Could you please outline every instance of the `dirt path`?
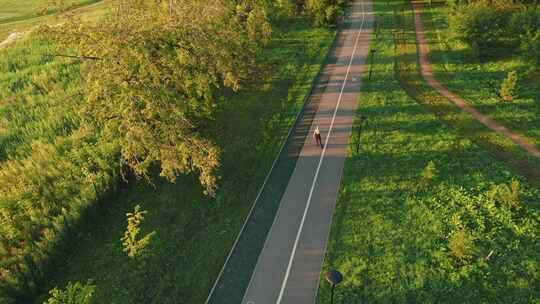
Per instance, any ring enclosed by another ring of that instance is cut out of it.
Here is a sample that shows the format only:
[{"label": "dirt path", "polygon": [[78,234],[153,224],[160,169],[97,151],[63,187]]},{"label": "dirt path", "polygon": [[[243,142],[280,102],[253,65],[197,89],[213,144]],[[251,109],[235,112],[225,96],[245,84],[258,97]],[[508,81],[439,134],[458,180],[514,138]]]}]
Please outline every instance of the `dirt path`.
[{"label": "dirt path", "polygon": [[471,114],[474,118],[499,134],[509,139],[527,151],[532,155],[540,159],[540,150],[532,143],[528,139],[504,126],[481,113],[463,99],[451,92],[434,78],[433,71],[428,59],[429,49],[429,43],[426,37],[423,29],[423,25],[421,17],[422,3],[419,1],[412,1],[412,5],[414,12],[414,19],[417,41],[419,48],[419,61],[422,76],[428,84],[440,94],[448,99],[461,109]]}]

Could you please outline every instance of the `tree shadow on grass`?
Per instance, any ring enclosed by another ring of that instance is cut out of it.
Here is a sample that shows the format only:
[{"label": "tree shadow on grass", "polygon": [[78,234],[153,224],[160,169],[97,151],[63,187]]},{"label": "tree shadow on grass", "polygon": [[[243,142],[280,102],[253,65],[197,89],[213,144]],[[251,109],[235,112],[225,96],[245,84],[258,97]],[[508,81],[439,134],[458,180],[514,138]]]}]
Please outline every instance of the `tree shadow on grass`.
[{"label": "tree shadow on grass", "polygon": [[[206,132],[222,150],[219,188],[215,198],[205,197],[195,176],[180,176],[174,185],[156,177],[151,186],[142,181],[131,181],[127,189],[106,200],[96,216],[90,218],[87,229],[79,235],[76,246],[60,261],[55,264],[55,273],[42,287],[43,293],[54,286],[64,286],[69,281],[85,281],[92,278],[97,286],[96,297],[98,303],[200,303],[204,302],[249,209],[291,123],[295,118],[303,97],[309,86],[324,53],[320,46],[328,47],[327,43],[331,38],[330,32],[326,32],[312,41],[305,41],[304,45],[297,41],[292,42],[285,47],[295,50],[266,55],[266,61],[284,53],[296,55],[289,57],[288,65],[282,64],[281,68],[274,70],[277,75],[263,81],[262,85],[269,85],[266,89],[250,88],[238,94],[228,94],[219,106],[215,120]],[[156,231],[156,235],[151,244],[151,255],[138,271],[132,268],[133,264],[122,251],[120,239],[125,228],[125,213],[132,211],[135,204],[139,204],[148,212],[142,232]],[[289,35],[302,37],[306,25],[300,25]],[[307,132],[307,126],[299,126],[300,132]],[[43,294],[38,300],[42,302],[47,296]],[[266,52],[277,52],[270,47]],[[299,142],[301,137],[295,137]]]}]

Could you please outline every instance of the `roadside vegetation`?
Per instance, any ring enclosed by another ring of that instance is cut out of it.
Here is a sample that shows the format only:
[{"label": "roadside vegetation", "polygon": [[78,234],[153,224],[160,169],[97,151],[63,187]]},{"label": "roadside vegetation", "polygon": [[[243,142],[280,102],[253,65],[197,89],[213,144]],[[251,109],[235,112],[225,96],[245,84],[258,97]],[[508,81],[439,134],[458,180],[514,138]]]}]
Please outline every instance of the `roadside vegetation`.
[{"label": "roadside vegetation", "polygon": [[[540,220],[540,189],[501,161],[497,155],[482,145],[482,141],[465,133],[457,122],[470,123],[470,119],[453,121],[441,113],[449,113],[450,105],[430,106],[422,97],[431,96],[420,85],[411,10],[408,1],[378,1],[373,2],[377,17],[377,36],[371,48],[376,49],[371,82],[365,77],[360,96],[358,115],[368,117],[367,121],[360,119],[356,122],[333,221],[324,269],[335,268],[344,273],[344,280],[336,289],[335,303],[378,303],[395,302],[418,303],[534,303],[540,300],[540,244],[537,237]],[[322,276],[317,302],[328,303],[330,295],[330,287]],[[360,140],[360,150],[356,152],[356,142]]]},{"label": "roadside vegetation", "polygon": [[[280,6],[231,5],[226,0],[207,3],[186,0],[181,7],[168,7],[166,2],[152,8],[136,0],[128,9],[100,21],[100,25],[83,23],[77,15],[69,17],[59,26],[41,28],[40,32],[0,50],[0,184],[0,302],[7,303],[49,302],[73,297],[79,290],[83,298],[92,297],[91,303],[196,303],[204,301],[263,179],[331,44],[335,31],[313,25],[331,26],[333,19],[320,23],[316,20],[317,12],[295,10],[291,12]],[[144,214],[144,221],[127,230],[126,213]],[[138,234],[144,239],[144,263],[125,254],[139,250]],[[116,25],[125,29],[121,34],[113,29]],[[193,20],[201,10],[209,10]],[[88,39],[78,40],[84,34]]]},{"label": "roadside vegetation", "polygon": [[[516,4],[509,1],[500,1],[494,4],[483,1],[478,1],[467,4],[446,5],[442,2],[433,1],[432,7],[425,2],[423,13],[423,19],[427,36],[430,41],[430,60],[437,78],[452,91],[465,99],[480,111],[525,136],[539,148],[540,145],[540,6],[532,4]],[[508,76],[516,80],[512,90],[508,91]]]}]

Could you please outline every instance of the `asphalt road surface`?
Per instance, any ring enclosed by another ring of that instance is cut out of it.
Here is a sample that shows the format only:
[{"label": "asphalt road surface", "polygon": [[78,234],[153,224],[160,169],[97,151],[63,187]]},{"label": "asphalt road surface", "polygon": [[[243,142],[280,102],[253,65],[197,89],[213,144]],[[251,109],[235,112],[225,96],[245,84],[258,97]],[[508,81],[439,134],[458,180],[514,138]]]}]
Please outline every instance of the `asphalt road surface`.
[{"label": "asphalt road surface", "polygon": [[335,64],[326,67],[321,78],[321,85],[325,86],[310,134],[319,125],[323,139],[324,148],[318,147],[312,135],[307,137],[296,166],[283,197],[275,219],[242,302],[247,304],[302,303],[314,303],[319,282],[320,274],[334,208],[341,179],[344,161],[346,156],[349,136],[357,104],[361,77],[369,51],[373,18],[371,2],[364,0],[354,1],[349,15],[348,26],[339,33],[338,42],[332,51],[337,60]]},{"label": "asphalt road surface", "polygon": [[[310,99],[312,103],[316,103],[311,116],[303,115],[293,128],[304,128],[304,135],[298,145],[297,157],[284,184],[281,199],[276,200],[277,211],[268,224],[260,243],[260,251],[251,260],[242,255],[244,250],[249,252],[247,239],[256,239],[250,233],[254,234],[263,221],[256,218],[262,212],[254,211],[249,217],[206,303],[239,303],[238,299],[234,299],[234,289],[239,289],[238,285],[246,285],[241,304],[289,304],[315,303],[316,295],[334,208],[340,183],[348,145],[348,140],[357,106],[362,77],[368,56],[374,18],[371,0],[354,0],[346,18],[341,27],[331,52],[332,63],[324,67]],[[313,132],[318,125],[322,136],[323,148],[316,144]],[[280,179],[271,176],[268,184],[263,187],[268,188]],[[249,273],[244,275],[237,269],[249,269]],[[234,279],[241,276],[248,277],[244,279]],[[276,168],[282,161],[278,159]],[[261,196],[265,196],[263,188]],[[264,202],[257,204],[264,206]]]}]

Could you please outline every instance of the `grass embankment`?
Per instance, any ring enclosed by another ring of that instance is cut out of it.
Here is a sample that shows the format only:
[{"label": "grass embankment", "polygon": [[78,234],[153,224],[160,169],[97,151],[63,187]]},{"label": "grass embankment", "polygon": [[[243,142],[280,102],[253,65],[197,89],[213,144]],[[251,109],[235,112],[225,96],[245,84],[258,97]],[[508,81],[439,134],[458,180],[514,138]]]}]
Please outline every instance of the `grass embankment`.
[{"label": "grass embankment", "polygon": [[416,39],[413,16],[410,5],[408,3],[397,8],[395,16],[398,30],[395,34],[396,48],[396,74],[402,86],[409,95],[435,113],[446,123],[457,129],[461,135],[470,139],[489,152],[496,158],[504,163],[518,173],[527,177],[530,183],[540,187],[540,160],[532,156],[508,139],[498,134],[473,118],[472,116],[460,109],[447,99],[439,94],[427,84],[419,72]]},{"label": "grass embankment", "polygon": [[[395,23],[394,10],[404,2],[377,0],[374,4],[380,31],[375,45],[376,51],[371,82],[364,77],[358,112],[368,117],[369,123],[363,127],[359,154],[352,145],[347,158],[323,270],[333,267],[343,272],[344,280],[336,289],[336,303],[532,303],[540,300],[540,244],[538,240],[540,190],[529,185],[526,180],[509,171],[484,150],[449,126],[409,96],[395,77],[393,32],[400,25]],[[330,288],[322,276],[317,303],[329,303]],[[521,183],[518,197],[513,197],[507,186],[514,179]]]},{"label": "grass embankment", "polygon": [[[450,8],[442,3],[436,2],[430,7],[426,1],[422,15],[427,38],[430,42],[429,46],[430,52],[429,56],[436,78],[451,90],[468,101],[472,105],[485,114],[529,138],[536,146],[540,148],[540,74],[529,73],[530,64],[520,58],[517,51],[508,50],[482,62],[475,57],[465,44],[454,38],[456,34],[448,27],[448,16]],[[517,71],[519,75],[519,88],[517,97],[510,101],[504,101],[497,95],[502,82],[510,71]]]},{"label": "grass embankment", "polygon": [[[50,2],[43,0],[0,0],[0,7],[2,8],[0,12],[0,42],[4,41],[11,33],[16,32],[20,33],[25,32],[42,24],[51,24],[60,23],[61,19],[57,18],[57,14],[60,9],[59,7],[51,6],[46,5]],[[95,20],[104,15],[109,11],[113,2],[110,0],[72,0],[65,1],[65,5],[61,9],[70,12],[86,21]],[[48,7],[49,10],[43,11],[43,7]]]},{"label": "grass embankment", "polygon": [[79,119],[76,113],[79,100],[84,89],[81,74],[80,65],[72,62],[56,59],[50,55],[50,50],[44,41],[38,39],[34,41],[29,40],[17,43],[0,51],[0,162],[8,158],[19,159],[27,157],[30,152],[29,145],[36,140],[44,140],[51,143],[58,136],[68,134],[79,125]]},{"label": "grass embankment", "polygon": [[[246,215],[290,125],[294,119],[332,41],[334,32],[322,29],[315,29],[304,19],[297,19],[274,29],[274,37],[269,47],[261,56],[271,70],[271,79],[260,88],[227,97],[221,104],[212,132],[219,146],[223,149],[220,187],[215,200],[204,197],[196,178],[188,177],[180,178],[175,185],[160,181],[155,182],[155,187],[140,182],[132,185],[114,200],[106,203],[90,229],[79,235],[80,239],[69,255],[58,264],[54,275],[50,277],[43,291],[56,286],[62,287],[69,281],[85,282],[90,278],[97,287],[96,303],[203,303],[228,253]],[[144,226],[144,231],[157,231],[150,249],[152,254],[142,271],[133,269],[133,265],[122,251],[120,238],[126,227],[125,216],[138,203],[148,212]]]}]

